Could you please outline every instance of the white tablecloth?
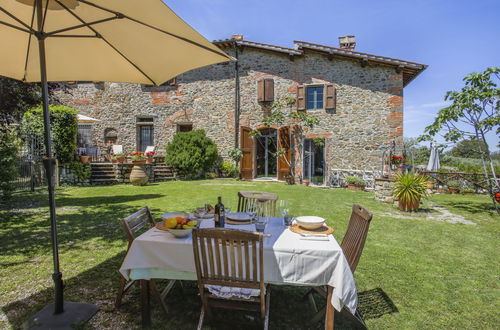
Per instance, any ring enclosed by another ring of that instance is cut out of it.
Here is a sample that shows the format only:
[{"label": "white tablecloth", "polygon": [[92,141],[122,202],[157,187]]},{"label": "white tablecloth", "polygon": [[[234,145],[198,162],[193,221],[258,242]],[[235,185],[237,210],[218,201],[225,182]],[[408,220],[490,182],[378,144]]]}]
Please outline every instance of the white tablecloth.
[{"label": "white tablecloth", "polygon": [[[303,240],[300,235],[292,232],[284,226],[282,218],[271,218],[264,232],[273,236],[264,238],[264,278],[266,283],[279,284],[315,286],[328,285],[334,287],[332,298],[332,305],[339,311],[345,306],[354,314],[358,301],[355,283],[347,261],[337,241],[330,235],[328,241]],[[125,278],[139,279],[162,278],[192,280],[196,278],[191,235],[185,238],[175,238],[169,233],[152,228],[134,240],[120,269]],[[203,220],[200,224],[200,228],[207,228],[215,226],[213,220]],[[225,225],[228,227],[241,229],[252,230],[255,225],[237,226]]]}]

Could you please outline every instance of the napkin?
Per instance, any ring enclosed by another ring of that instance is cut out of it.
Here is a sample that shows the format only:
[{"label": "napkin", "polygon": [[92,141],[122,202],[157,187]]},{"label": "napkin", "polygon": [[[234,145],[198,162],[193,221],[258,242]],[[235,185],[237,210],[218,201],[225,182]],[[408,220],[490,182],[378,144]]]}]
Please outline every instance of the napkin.
[{"label": "napkin", "polygon": [[255,232],[256,230],[255,224],[236,225],[235,225],[226,223],[225,226],[225,228],[235,229],[248,231]]}]

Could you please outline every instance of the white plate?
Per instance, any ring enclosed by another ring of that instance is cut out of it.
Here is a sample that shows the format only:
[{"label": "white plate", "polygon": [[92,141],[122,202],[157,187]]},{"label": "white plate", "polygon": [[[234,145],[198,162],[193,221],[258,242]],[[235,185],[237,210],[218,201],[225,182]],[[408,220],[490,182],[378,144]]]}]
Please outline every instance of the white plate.
[{"label": "white plate", "polygon": [[234,221],[248,221],[252,220],[253,217],[249,214],[246,212],[237,212],[233,213],[230,213],[226,215],[227,218]]},{"label": "white plate", "polygon": [[295,218],[296,223],[300,226],[306,229],[315,229],[319,228],[324,225],[325,219],[315,216],[301,216]]}]

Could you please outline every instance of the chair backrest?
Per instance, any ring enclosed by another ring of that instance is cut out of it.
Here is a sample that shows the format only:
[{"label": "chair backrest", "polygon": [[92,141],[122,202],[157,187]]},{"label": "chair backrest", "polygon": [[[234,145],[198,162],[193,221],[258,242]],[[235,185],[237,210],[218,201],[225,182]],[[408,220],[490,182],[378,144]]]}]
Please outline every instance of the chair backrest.
[{"label": "chair backrest", "polygon": [[275,216],[276,210],[276,202],[279,196],[275,194],[265,192],[249,191],[239,191],[238,194],[238,212],[242,212],[249,211],[256,212],[258,216]]},{"label": "chair backrest", "polygon": [[112,150],[114,155],[118,154],[122,154],[123,152],[123,146],[121,145],[112,145]]},{"label": "chair backrest", "polygon": [[142,231],[146,227],[150,228],[156,225],[149,210],[146,206],[140,210],[125,218],[122,218],[121,221],[126,235],[129,241],[129,248],[138,233]]},{"label": "chair backrest", "polygon": [[202,296],[205,285],[215,285],[246,288],[260,289],[262,300],[264,296],[263,242],[263,234],[233,229],[210,228],[208,229],[194,229],[192,233],[193,243],[193,248],[196,270],[200,292]]},{"label": "chair backrest", "polygon": [[350,219],[347,230],[342,241],[341,246],[349,264],[351,271],[354,273],[363,250],[367,235],[369,226],[372,219],[372,214],[360,205],[354,204],[352,208],[351,218]]},{"label": "chair backrest", "polygon": [[155,146],[147,146],[144,152],[144,154],[151,152],[154,152],[155,148]]}]

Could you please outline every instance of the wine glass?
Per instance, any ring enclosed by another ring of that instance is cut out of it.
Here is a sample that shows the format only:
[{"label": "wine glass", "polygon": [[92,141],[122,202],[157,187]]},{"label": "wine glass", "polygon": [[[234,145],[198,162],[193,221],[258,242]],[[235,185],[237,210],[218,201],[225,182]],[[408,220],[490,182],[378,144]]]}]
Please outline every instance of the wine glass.
[{"label": "wine glass", "polygon": [[229,200],[227,200],[224,207],[225,207],[225,213],[227,214],[231,213],[231,209],[232,209],[231,205],[231,201]]},{"label": "wine glass", "polygon": [[289,211],[288,202],[287,200],[280,200],[279,203],[279,208],[278,208],[281,215],[283,216],[285,224],[289,223],[288,222],[286,215],[287,215]]}]

